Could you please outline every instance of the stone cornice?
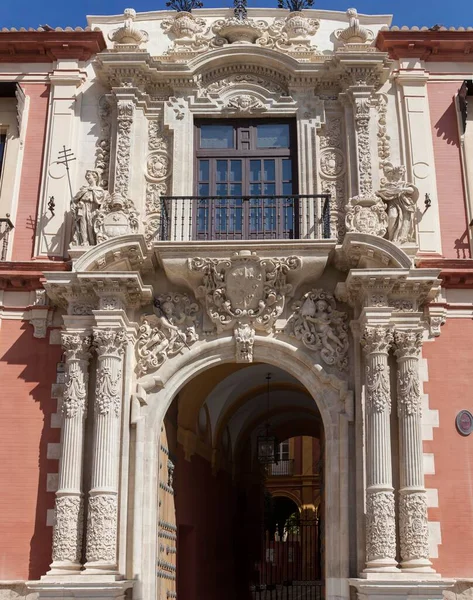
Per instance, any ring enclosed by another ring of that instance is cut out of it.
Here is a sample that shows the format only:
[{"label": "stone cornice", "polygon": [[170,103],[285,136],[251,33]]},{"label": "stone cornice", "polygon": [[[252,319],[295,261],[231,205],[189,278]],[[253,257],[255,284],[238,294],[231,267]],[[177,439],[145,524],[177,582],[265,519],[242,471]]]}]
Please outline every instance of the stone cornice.
[{"label": "stone cornice", "polygon": [[105,49],[106,45],[101,31],[72,31],[0,31],[0,62],[7,63],[42,63],[74,58],[81,61],[88,61],[96,54]]},{"label": "stone cornice", "polygon": [[473,62],[473,31],[454,31],[442,30],[434,31],[428,30],[422,31],[406,31],[402,30],[396,31],[379,31],[376,41],[376,46],[380,51],[388,52],[390,57],[394,59],[409,58],[418,58],[428,62],[452,61],[459,62]]},{"label": "stone cornice", "polygon": [[42,280],[44,276],[44,271],[70,271],[70,263],[62,262],[50,262],[46,261],[28,262],[0,262],[0,290],[15,291],[28,291],[36,289],[43,289]]},{"label": "stone cornice", "polygon": [[432,259],[424,258],[416,261],[417,266],[421,268],[435,268],[440,270],[439,278],[442,280],[442,287],[447,288],[473,289],[473,259],[446,259],[438,258]]},{"label": "stone cornice", "polygon": [[[90,314],[93,309],[112,310],[123,308],[136,308],[150,304],[153,295],[152,286],[144,285],[139,273],[123,272],[97,273],[71,273],[67,274],[51,273],[44,273],[45,281],[44,286],[49,296],[54,303],[67,309],[72,314]],[[73,308],[77,305],[81,307],[79,312]]]},{"label": "stone cornice", "polygon": [[438,278],[439,271],[435,269],[374,269],[372,270],[351,270],[348,275],[346,281],[337,285],[336,293],[340,300],[344,301],[355,307],[364,308],[369,307],[382,309],[387,308],[399,313],[416,313],[421,310],[424,304],[434,299],[438,293],[440,282]]},{"label": "stone cornice", "polygon": [[255,45],[241,45],[221,48],[202,53],[184,62],[171,62],[162,57],[154,57],[143,51],[136,52],[128,51],[124,52],[108,51],[99,54],[95,64],[98,77],[109,87],[135,87],[154,96],[171,88],[175,90],[198,89],[203,81],[208,80],[208,73],[223,66],[230,73],[254,73],[263,75],[272,71],[280,82],[290,87],[310,87],[335,82],[343,89],[351,83],[356,85],[359,79],[354,71],[376,74],[377,83],[381,84],[388,76],[390,66],[387,53],[380,52],[373,48],[368,51],[357,51],[318,56],[313,62],[301,62],[283,52]]}]

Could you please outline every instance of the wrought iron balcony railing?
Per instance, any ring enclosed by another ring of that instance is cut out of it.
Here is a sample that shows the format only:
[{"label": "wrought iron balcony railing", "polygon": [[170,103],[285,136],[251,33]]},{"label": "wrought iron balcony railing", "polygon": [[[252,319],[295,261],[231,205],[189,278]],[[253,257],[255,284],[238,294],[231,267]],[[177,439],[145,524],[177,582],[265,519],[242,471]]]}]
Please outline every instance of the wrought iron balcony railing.
[{"label": "wrought iron balcony railing", "polygon": [[290,196],[252,196],[162,197],[159,231],[153,232],[157,240],[185,241],[190,240],[220,240],[233,241],[244,240],[319,239],[330,239],[330,195],[292,195]]},{"label": "wrought iron balcony railing", "polygon": [[7,257],[10,231],[14,228],[13,224],[9,217],[0,218],[0,261],[6,261]]},{"label": "wrought iron balcony railing", "polygon": [[270,465],[269,475],[276,476],[289,476],[293,475],[294,465],[294,459],[284,459]]}]

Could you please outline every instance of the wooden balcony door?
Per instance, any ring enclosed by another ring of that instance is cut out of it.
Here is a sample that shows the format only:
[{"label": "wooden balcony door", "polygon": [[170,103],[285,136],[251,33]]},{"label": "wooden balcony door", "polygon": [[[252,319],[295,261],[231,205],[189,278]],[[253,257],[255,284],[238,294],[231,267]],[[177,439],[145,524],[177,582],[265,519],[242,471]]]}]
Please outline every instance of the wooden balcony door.
[{"label": "wooden balcony door", "polygon": [[294,197],[296,190],[294,149],[295,145],[293,124],[289,121],[257,120],[239,121],[202,121],[196,123],[196,191],[199,198],[195,203],[194,218],[194,234],[196,239],[234,240],[243,239],[280,239],[297,237],[298,213],[297,201]]}]

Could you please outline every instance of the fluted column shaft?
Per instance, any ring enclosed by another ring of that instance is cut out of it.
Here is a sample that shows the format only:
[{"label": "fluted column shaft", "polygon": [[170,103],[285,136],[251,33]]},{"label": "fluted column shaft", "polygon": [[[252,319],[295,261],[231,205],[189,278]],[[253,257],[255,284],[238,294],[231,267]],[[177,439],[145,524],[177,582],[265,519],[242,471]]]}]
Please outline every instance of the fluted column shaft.
[{"label": "fluted column shaft", "polygon": [[375,572],[391,571],[396,570],[395,502],[392,481],[391,441],[390,426],[391,398],[388,359],[388,353],[393,337],[391,332],[388,328],[367,326],[363,332],[362,344],[366,359],[365,374],[366,396],[367,479],[366,502],[366,571]]},{"label": "fluted column shaft", "polygon": [[407,572],[433,572],[429,558],[427,502],[424,484],[421,419],[421,399],[419,375],[419,358],[422,346],[422,332],[419,330],[395,331],[394,336],[398,370],[397,375],[397,399],[399,427],[400,477],[399,505],[401,568]]},{"label": "fluted column shaft", "polygon": [[117,569],[118,486],[119,480],[121,415],[122,399],[122,380],[123,358],[127,341],[125,330],[121,328],[113,329],[94,328],[93,336],[98,358],[94,410],[94,438],[91,481],[91,488],[89,494],[86,549],[86,573],[96,571],[114,573]]},{"label": "fluted column shaft", "polygon": [[53,561],[50,572],[55,573],[78,572],[81,568],[83,525],[83,494],[82,485],[84,442],[84,427],[87,411],[88,383],[88,373],[90,354],[91,336],[85,332],[66,332],[62,332],[62,344],[65,351],[66,363],[66,375],[62,407],[63,418],[61,436],[61,451],[58,488],[56,495],[56,520],[53,537]]}]

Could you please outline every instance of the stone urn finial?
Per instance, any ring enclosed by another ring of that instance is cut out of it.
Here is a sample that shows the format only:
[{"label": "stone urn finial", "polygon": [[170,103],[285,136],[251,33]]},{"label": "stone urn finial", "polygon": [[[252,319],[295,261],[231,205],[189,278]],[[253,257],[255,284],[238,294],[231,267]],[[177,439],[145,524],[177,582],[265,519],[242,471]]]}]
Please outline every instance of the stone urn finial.
[{"label": "stone urn finial", "polygon": [[356,8],[349,8],[346,13],[349,21],[348,27],[342,30],[336,31],[336,36],[339,41],[345,44],[365,44],[373,39],[373,35],[371,31],[360,25],[360,22]]},{"label": "stone urn finial", "polygon": [[109,35],[109,39],[115,43],[115,46],[138,46],[148,40],[148,36],[147,32],[137,29],[134,24],[136,17],[136,11],[130,7],[124,10],[124,22],[123,26],[113,31]]}]

